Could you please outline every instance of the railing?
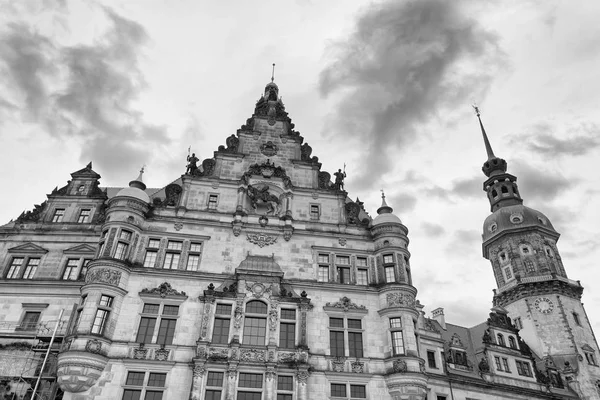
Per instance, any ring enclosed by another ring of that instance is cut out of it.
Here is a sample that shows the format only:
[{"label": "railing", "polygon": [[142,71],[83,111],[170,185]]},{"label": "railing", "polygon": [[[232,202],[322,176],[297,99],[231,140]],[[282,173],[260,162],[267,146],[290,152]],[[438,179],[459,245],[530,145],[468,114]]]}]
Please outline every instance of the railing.
[{"label": "railing", "polygon": [[1,322],[0,323],[0,334],[10,334],[15,332],[20,334],[27,333],[32,336],[43,337],[51,337],[57,323],[58,327],[56,333],[57,336],[65,336],[67,329],[68,319],[63,319],[61,320],[49,320],[36,323]]}]

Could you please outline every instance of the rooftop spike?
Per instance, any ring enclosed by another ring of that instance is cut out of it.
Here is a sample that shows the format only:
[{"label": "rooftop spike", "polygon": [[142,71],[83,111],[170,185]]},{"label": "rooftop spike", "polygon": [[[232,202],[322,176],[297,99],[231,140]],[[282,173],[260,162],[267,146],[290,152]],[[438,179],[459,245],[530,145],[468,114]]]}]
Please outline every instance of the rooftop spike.
[{"label": "rooftop spike", "polygon": [[140,171],[139,175],[138,176],[135,180],[129,182],[129,186],[143,190],[147,189],[146,188],[146,186],[143,181],[142,174],[143,176],[145,166],[143,166]]},{"label": "rooftop spike", "polygon": [[392,207],[388,206],[385,199],[385,194],[383,189],[381,189],[382,195],[382,205],[377,209],[377,213],[380,214],[388,214],[393,212],[393,211]]},{"label": "rooftop spike", "polygon": [[488,138],[484,127],[480,116],[480,111],[478,106],[474,105],[471,107],[473,107],[478,118],[483,137],[484,142],[486,149],[486,151],[488,156],[488,160],[490,160],[496,157],[493,152],[491,145]]},{"label": "rooftop spike", "polygon": [[272,75],[271,82],[274,82],[274,75],[275,63],[273,63],[272,66]]}]

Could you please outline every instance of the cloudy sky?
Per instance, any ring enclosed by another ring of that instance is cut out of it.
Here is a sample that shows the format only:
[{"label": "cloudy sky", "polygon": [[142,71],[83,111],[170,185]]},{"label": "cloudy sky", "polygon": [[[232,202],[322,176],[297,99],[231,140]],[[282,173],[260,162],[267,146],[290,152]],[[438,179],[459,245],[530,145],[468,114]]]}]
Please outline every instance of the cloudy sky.
[{"label": "cloudy sky", "polygon": [[153,0],[103,1],[0,0],[0,181],[4,194],[0,203],[0,222],[4,223],[42,202],[53,187],[64,185],[71,174],[92,160],[104,186],[124,186],[144,164],[148,187],[163,187],[184,172],[188,146],[205,159],[250,116],[276,62],[275,79],[294,124],[330,173],[347,163],[346,188],[352,198],[359,196],[373,216],[380,203],[380,189],[385,188],[388,202],[410,230],[413,274],[425,311],[444,306],[448,321],[471,326],[486,319],[495,285],[489,263],[481,257],[481,225],[489,211],[480,168],[486,157],[472,103],[478,103],[495,152],[508,161],[509,172],[516,175],[525,204],[544,212],[563,236],[558,245],[570,278],[582,280],[586,310],[600,334],[600,285],[596,269],[600,253],[599,178],[595,172],[600,155],[600,24],[600,2],[435,0],[347,0],[175,1]]}]

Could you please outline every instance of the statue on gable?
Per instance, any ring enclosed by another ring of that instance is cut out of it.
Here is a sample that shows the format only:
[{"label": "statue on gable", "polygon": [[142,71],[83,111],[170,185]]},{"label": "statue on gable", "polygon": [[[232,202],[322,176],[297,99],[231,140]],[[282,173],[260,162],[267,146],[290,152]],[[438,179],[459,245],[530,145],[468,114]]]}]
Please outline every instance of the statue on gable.
[{"label": "statue on gable", "polygon": [[198,170],[197,163],[200,159],[195,156],[195,153],[189,154],[190,148],[188,148],[188,152],[187,161],[188,163],[186,167],[186,175],[194,175],[197,170]]},{"label": "statue on gable", "polygon": [[256,212],[259,204],[266,204],[268,209],[267,214],[278,214],[280,207],[280,202],[279,198],[275,195],[269,193],[269,187],[265,185],[256,187],[248,184],[247,194],[251,201],[251,205]]},{"label": "statue on gable", "polygon": [[346,177],[345,168],[345,164],[344,167],[344,172],[340,169],[337,170],[339,171],[334,173],[335,179],[334,186],[335,190],[343,190],[344,188],[344,180]]}]

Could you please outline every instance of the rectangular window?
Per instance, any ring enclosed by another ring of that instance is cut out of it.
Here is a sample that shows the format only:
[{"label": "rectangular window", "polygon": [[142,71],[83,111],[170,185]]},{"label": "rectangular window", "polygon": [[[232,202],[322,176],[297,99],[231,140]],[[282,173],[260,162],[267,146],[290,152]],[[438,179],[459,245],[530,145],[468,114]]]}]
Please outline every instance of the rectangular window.
[{"label": "rectangular window", "polygon": [[171,345],[173,342],[174,335],[176,324],[176,319],[170,319],[162,318],[160,323],[158,335],[157,339],[157,343],[163,345]]},{"label": "rectangular window", "polygon": [[151,343],[155,328],[156,322],[156,318],[146,317],[141,317],[140,323],[136,340],[137,343]]},{"label": "rectangular window", "polygon": [[344,384],[338,384],[332,383],[331,386],[331,396],[334,397],[346,397],[346,385]]},{"label": "rectangular window", "polygon": [[348,332],[349,354],[350,357],[363,358],[363,348],[362,333],[358,332]]},{"label": "rectangular window", "polygon": [[122,400],[162,400],[166,381],[166,373],[146,372],[129,371],[126,380],[123,396]]},{"label": "rectangular window", "polygon": [[280,325],[280,330],[279,347],[286,349],[295,349],[295,323],[282,322]]},{"label": "rectangular window", "polygon": [[177,269],[180,257],[180,253],[171,253],[168,252],[165,254],[165,258],[163,266],[164,269]]},{"label": "rectangular window", "polygon": [[40,258],[29,258],[22,278],[25,279],[33,279],[34,276],[36,272],[40,262]]},{"label": "rectangular window", "polygon": [[344,340],[344,331],[330,331],[330,346],[331,356],[338,357],[345,357]]},{"label": "rectangular window", "polygon": [[145,256],[143,266],[147,268],[153,268],[155,265],[158,253],[158,251],[156,250],[147,250]]},{"label": "rectangular window", "polygon": [[437,369],[435,354],[435,352],[433,351],[428,350],[427,353],[428,366],[433,369]]},{"label": "rectangular window", "polygon": [[402,325],[401,318],[397,317],[399,318],[390,318],[390,328],[402,328]]},{"label": "rectangular window", "polygon": [[386,254],[388,255],[383,255],[383,263],[386,264],[392,264],[394,263],[394,259],[393,254]]},{"label": "rectangular window", "polygon": [[147,247],[149,248],[158,249],[160,245],[160,239],[149,239],[148,245]]},{"label": "rectangular window", "polygon": [[179,241],[168,241],[167,249],[170,250],[181,251],[183,243]]},{"label": "rectangular window", "polygon": [[319,268],[318,281],[323,282],[328,282],[329,280],[329,267],[327,266],[319,266]]},{"label": "rectangular window", "polygon": [[389,267],[385,267],[385,279],[386,283],[390,283],[395,281],[395,277],[394,268],[393,266]]},{"label": "rectangular window", "polygon": [[224,372],[219,372],[209,371],[207,377],[207,382],[206,384],[207,388],[205,396],[205,400],[221,400],[221,395],[223,386],[224,376]]},{"label": "rectangular window", "polygon": [[310,219],[313,220],[319,220],[320,216],[320,209],[319,205],[313,204],[311,204],[310,207]]},{"label": "rectangular window", "polygon": [[498,356],[494,356],[494,357],[496,368],[498,371],[502,371],[503,370],[502,367],[500,358]]},{"label": "rectangular window", "polygon": [[510,370],[508,360],[507,358],[502,358],[503,365],[505,372],[510,372]]},{"label": "rectangular window", "polygon": [[250,317],[245,317],[244,324],[243,344],[254,345],[265,345],[266,329],[266,318]]},{"label": "rectangular window", "polygon": [[128,247],[128,243],[121,242],[119,241],[116,246],[114,258],[122,260],[124,260],[127,254]]},{"label": "rectangular window", "polygon": [[216,194],[209,194],[208,203],[208,208],[212,210],[216,210],[217,209],[218,199],[218,195]]},{"label": "rectangular window", "polygon": [[366,386],[364,385],[350,385],[350,397],[353,398],[366,398]]},{"label": "rectangular window", "polygon": [[523,362],[523,374],[526,376],[530,377],[532,376],[532,372],[529,363],[525,362]]},{"label": "rectangular window", "polygon": [[121,230],[119,238],[128,241],[130,241],[132,236],[132,232],[130,231],[125,230]]},{"label": "rectangular window", "polygon": [[93,261],[90,259],[84,259],[82,265],[82,267],[79,274],[78,273],[78,278],[79,280],[83,280],[85,277],[87,273],[88,267],[89,262]]},{"label": "rectangular window", "polygon": [[367,259],[363,257],[357,257],[356,260],[356,266],[359,267],[367,267]]},{"label": "rectangular window", "polygon": [[65,213],[65,209],[59,208],[61,209],[56,209],[52,219],[52,222],[58,223],[63,222],[64,215]]},{"label": "rectangular window", "polygon": [[356,280],[356,284],[359,285],[368,285],[368,273],[367,269],[357,269]]},{"label": "rectangular window", "polygon": [[112,303],[114,298],[110,296],[105,295],[101,295],[100,301],[99,304],[101,306],[108,307],[112,307]]},{"label": "rectangular window", "polygon": [[89,223],[90,221],[91,209],[82,209],[80,212],[77,223]]},{"label": "rectangular window", "polygon": [[62,279],[65,280],[77,280],[78,276],[77,272],[79,261],[79,259],[67,259],[67,264],[64,271]]},{"label": "rectangular window", "polygon": [[573,317],[574,320],[577,325],[581,326],[580,319],[579,320],[579,315],[576,313],[574,312],[572,313]]},{"label": "rectangular window", "polygon": [[245,373],[239,373],[238,387],[249,388],[254,388],[258,389],[263,387],[263,374]]},{"label": "rectangular window", "polygon": [[41,316],[41,312],[37,311],[26,311],[17,329],[18,330],[23,330],[27,331],[36,330],[39,321]]},{"label": "rectangular window", "polygon": [[200,256],[196,254],[189,254],[188,257],[187,265],[186,266],[186,270],[191,271],[198,271],[199,262],[200,260]]},{"label": "rectangular window", "polygon": [[512,274],[512,270],[510,266],[509,267],[505,267],[504,270],[506,278],[506,280],[511,280],[513,278]]},{"label": "rectangular window", "polygon": [[294,387],[293,382],[293,376],[281,376],[281,375],[277,377],[277,400],[292,400]]},{"label": "rectangular window", "polygon": [[392,331],[391,333],[392,339],[392,343],[393,351],[394,355],[399,355],[404,354],[404,350],[403,335],[402,331]]},{"label": "rectangular window", "polygon": [[202,251],[202,243],[191,243],[190,248],[190,252],[199,253]]},{"label": "rectangular window", "polygon": [[109,311],[102,309],[97,309],[96,313],[92,327],[91,332],[95,334],[103,334],[109,314]]},{"label": "rectangular window", "polygon": [[24,261],[24,257],[13,257],[13,258],[6,277],[8,279],[18,279],[20,274],[21,268],[22,265]]},{"label": "rectangular window", "polygon": [[349,284],[350,282],[350,268],[348,267],[337,267],[338,281],[338,283]]},{"label": "rectangular window", "polygon": [[349,256],[336,256],[336,264],[341,265],[350,265],[350,261]]},{"label": "rectangular window", "polygon": [[229,335],[231,318],[232,306],[228,304],[217,304],[215,314],[216,314],[213,331],[212,339],[212,343],[221,344],[229,344]]},{"label": "rectangular window", "polygon": [[142,311],[142,315],[136,339],[137,343],[151,343],[158,325],[158,329],[156,343],[163,345],[171,345],[173,341],[177,318],[165,318],[165,316],[178,316],[179,312],[179,306],[173,305],[166,305],[145,303]]}]

